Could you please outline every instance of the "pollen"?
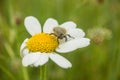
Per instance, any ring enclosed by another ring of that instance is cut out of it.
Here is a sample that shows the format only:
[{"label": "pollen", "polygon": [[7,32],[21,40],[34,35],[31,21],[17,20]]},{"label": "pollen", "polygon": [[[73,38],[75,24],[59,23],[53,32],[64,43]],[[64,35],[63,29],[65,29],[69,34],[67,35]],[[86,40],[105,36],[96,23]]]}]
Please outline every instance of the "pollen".
[{"label": "pollen", "polygon": [[26,44],[28,49],[30,50],[28,51],[35,52],[42,52],[40,53],[44,52],[49,53],[55,51],[55,50],[58,46],[58,41],[56,37],[46,33],[41,33],[37,34],[31,37]]}]

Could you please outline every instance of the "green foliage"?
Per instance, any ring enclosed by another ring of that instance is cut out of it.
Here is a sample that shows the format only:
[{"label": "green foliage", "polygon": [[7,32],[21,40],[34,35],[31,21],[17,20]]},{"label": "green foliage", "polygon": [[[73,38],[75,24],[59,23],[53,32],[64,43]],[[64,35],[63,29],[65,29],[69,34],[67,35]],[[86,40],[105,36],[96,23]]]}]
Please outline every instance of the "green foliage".
[{"label": "green foliage", "polygon": [[[24,27],[24,18],[27,16],[31,15],[37,17],[41,23],[43,25],[46,19],[50,17],[54,18],[58,20],[60,24],[66,21],[72,20],[73,21],[77,24],[77,27],[81,28],[86,32],[88,32],[86,37],[87,37],[91,38],[91,42],[90,46],[80,49],[79,49],[69,54],[61,54],[70,60],[73,65],[74,66],[70,69],[65,70],[57,66],[57,65],[50,61],[47,64],[47,72],[48,80],[120,80],[120,35],[119,37],[120,31],[120,1],[118,0],[0,0],[0,80],[39,80],[39,68],[27,67],[29,68],[24,68],[21,63],[22,59],[20,56],[20,51],[19,53],[20,46],[23,40],[27,37],[29,38],[30,36],[26,31]],[[94,32],[89,31],[87,30],[94,29],[93,31],[98,28],[98,30],[100,26],[101,31],[104,32],[104,36],[101,35],[94,38]],[[108,30],[109,34],[110,32],[110,39],[101,39],[101,36],[104,37],[109,37],[106,35]],[[96,40],[100,40],[99,44],[94,43]],[[92,34],[92,37],[88,35]],[[108,29],[106,30],[103,29]]]}]

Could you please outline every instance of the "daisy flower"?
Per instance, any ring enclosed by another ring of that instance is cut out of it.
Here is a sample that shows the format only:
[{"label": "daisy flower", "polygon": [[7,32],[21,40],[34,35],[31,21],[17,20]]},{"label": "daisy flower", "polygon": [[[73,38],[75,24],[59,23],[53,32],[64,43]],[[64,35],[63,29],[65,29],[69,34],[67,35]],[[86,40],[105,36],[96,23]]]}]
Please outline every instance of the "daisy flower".
[{"label": "daisy flower", "polygon": [[[65,53],[73,51],[79,48],[85,47],[89,45],[90,44],[90,40],[88,38],[84,38],[85,34],[82,29],[77,28],[75,23],[71,21],[66,22],[60,25],[58,23],[55,19],[49,18],[46,21],[43,26],[43,29],[41,29],[41,25],[38,20],[34,17],[33,16],[29,16],[25,18],[24,23],[26,30],[30,33],[31,37],[30,39],[26,38],[23,42],[20,48],[20,53],[22,57],[22,62],[23,66],[27,66],[32,65],[36,67],[41,66],[48,62],[49,58],[50,59],[58,65],[63,68],[68,68],[72,67],[72,65],[67,59],[63,57],[58,54],[57,53],[57,52],[61,53]],[[54,33],[53,30],[55,27],[59,27],[58,26],[65,29],[66,30],[66,34],[68,34],[74,38],[67,37],[68,40],[63,42],[64,43],[60,43],[57,36],[50,34],[53,33]]]}]

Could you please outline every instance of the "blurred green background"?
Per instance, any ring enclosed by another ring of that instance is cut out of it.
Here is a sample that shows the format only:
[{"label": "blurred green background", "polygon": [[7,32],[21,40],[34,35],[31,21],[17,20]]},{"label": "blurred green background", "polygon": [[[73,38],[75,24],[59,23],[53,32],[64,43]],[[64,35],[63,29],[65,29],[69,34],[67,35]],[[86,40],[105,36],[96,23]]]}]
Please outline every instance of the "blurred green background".
[{"label": "blurred green background", "polygon": [[27,37],[29,38],[30,36],[25,29],[24,24],[24,18],[31,15],[37,17],[42,25],[43,25],[46,19],[50,17],[57,19],[60,24],[61,24],[66,21],[74,21],[77,25],[77,27],[82,28],[85,32],[87,37],[91,38],[91,43],[88,47],[82,48],[70,53],[71,54],[60,54],[64,56],[69,60],[70,60],[73,65],[73,67],[69,69],[63,69],[61,68],[51,61],[50,60],[47,64],[47,80],[120,80],[120,26],[120,0],[0,0],[0,80],[39,80],[39,67],[37,68],[29,67],[27,68],[23,67],[21,63],[22,59],[19,52],[20,46],[23,40]]}]

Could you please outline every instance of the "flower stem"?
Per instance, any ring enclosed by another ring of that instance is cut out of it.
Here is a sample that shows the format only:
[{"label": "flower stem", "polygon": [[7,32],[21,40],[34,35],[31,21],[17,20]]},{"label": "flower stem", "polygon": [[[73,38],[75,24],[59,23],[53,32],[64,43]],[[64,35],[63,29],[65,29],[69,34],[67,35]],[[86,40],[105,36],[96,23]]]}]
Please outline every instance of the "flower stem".
[{"label": "flower stem", "polygon": [[24,80],[29,80],[29,77],[27,69],[28,68],[22,67],[23,69],[23,74]]},{"label": "flower stem", "polygon": [[46,80],[46,65],[44,65],[40,67],[40,80]]}]

